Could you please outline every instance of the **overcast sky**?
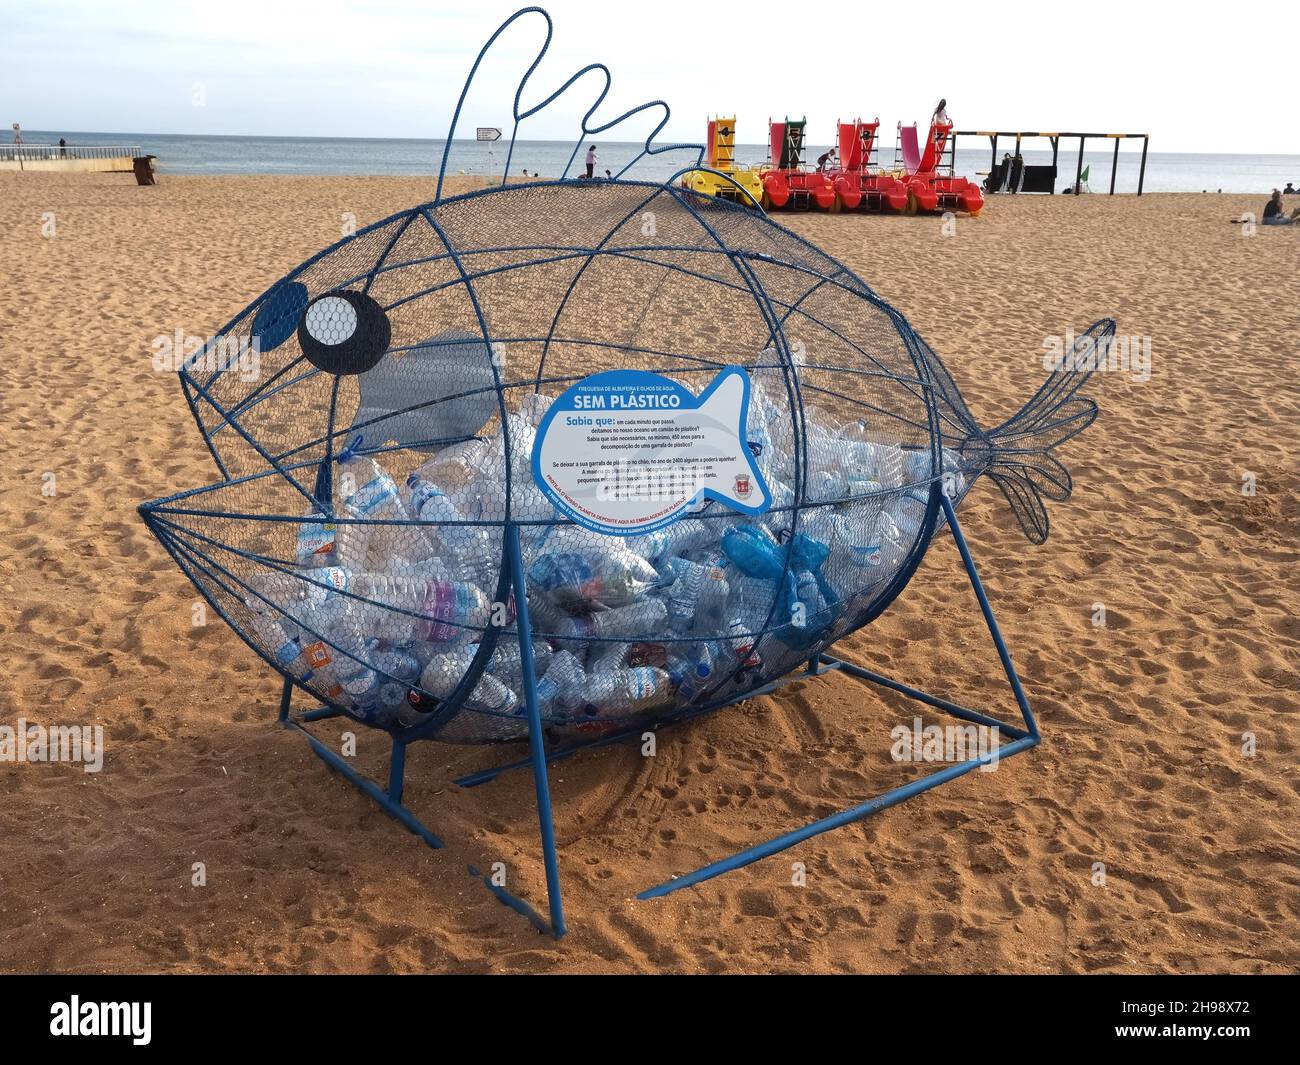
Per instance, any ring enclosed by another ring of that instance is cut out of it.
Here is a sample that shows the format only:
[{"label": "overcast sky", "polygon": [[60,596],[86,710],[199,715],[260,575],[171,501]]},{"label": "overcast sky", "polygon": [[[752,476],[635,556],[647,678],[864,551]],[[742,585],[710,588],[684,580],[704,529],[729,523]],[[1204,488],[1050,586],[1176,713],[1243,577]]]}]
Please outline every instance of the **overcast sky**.
[{"label": "overcast sky", "polygon": [[[878,117],[890,132],[897,121],[927,120],[938,96],[946,96],[957,127],[1152,133],[1152,151],[1299,153],[1295,23],[1286,5],[1238,3],[1210,14],[1207,5],[1096,1],[1023,4],[826,2],[748,3],[735,6],[736,19],[699,0],[551,0],[556,36],[524,102],[546,95],[584,62],[603,60],[614,73],[613,89],[599,117],[608,118],[650,98],[664,97],[675,109],[668,139],[700,141],[707,114],[736,112],[740,142],[764,142],[767,117],[808,115],[810,143],[829,143],[836,118]],[[310,136],[441,137],[476,48],[518,4],[391,0],[0,0],[0,91],[1,121],[40,130]],[[515,84],[540,42],[544,25],[538,17],[513,26],[486,64],[460,131],[472,137],[475,125],[507,126]],[[599,89],[594,75],[520,132],[524,138],[566,138]],[[636,128],[609,140],[638,139]]]}]

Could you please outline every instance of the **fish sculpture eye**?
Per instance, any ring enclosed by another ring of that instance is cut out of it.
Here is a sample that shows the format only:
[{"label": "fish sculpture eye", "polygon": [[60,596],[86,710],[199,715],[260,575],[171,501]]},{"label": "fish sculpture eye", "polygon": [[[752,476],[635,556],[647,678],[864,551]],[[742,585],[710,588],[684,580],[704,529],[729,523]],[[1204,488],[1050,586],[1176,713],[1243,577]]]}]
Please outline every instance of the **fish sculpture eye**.
[{"label": "fish sculpture eye", "polygon": [[301,349],[309,361],[321,370],[338,375],[356,375],[371,370],[382,358],[391,340],[391,325],[383,308],[367,294],[348,290],[337,290],[318,297],[306,306],[298,325],[297,333]]}]

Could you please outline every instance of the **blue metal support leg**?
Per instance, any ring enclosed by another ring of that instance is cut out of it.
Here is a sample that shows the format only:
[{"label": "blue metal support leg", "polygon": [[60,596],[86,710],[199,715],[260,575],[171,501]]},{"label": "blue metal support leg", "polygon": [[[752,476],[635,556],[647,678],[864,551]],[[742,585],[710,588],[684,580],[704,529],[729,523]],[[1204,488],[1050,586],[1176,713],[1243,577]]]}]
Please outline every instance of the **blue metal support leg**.
[{"label": "blue metal support leg", "polygon": [[[331,768],[338,772],[381,807],[388,814],[435,849],[443,847],[442,841],[409,810],[400,803],[401,783],[404,766],[404,745],[395,745],[390,770],[390,788],[388,792],[360,773],[342,757],[313,736],[296,721],[289,719],[284,722],[285,727],[299,731],[305,736],[313,751]],[[394,772],[397,780],[397,798],[392,797]]]},{"label": "blue metal support leg", "polygon": [[529,727],[529,742],[545,867],[550,917],[553,935],[558,938],[567,932],[564,917],[548,777],[547,758],[536,687],[531,625],[529,620],[525,574],[518,528],[513,522],[506,526],[506,538],[512,572],[511,583],[514,590],[521,657],[525,705]]},{"label": "blue metal support leg", "polygon": [[660,897],[745,866],[780,852],[817,835],[857,821],[970,772],[981,765],[1013,756],[1038,744],[1041,739],[1036,723],[975,567],[952,504],[945,491],[941,497],[941,503],[968,576],[1028,731],[1015,730],[991,718],[847,663],[839,664],[842,671],[885,686],[966,719],[997,727],[1000,733],[1018,734],[1011,743],[985,755],[950,765],[927,776],[900,786],[864,802],[641,892],[637,897],[644,900]]},{"label": "blue metal support leg", "polygon": [[400,805],[403,797],[406,744],[394,737],[392,745],[390,760],[388,794],[390,801]]},{"label": "blue metal support leg", "polygon": [[287,676],[284,681],[278,719],[281,724],[285,723],[288,719],[292,699],[293,683]]}]

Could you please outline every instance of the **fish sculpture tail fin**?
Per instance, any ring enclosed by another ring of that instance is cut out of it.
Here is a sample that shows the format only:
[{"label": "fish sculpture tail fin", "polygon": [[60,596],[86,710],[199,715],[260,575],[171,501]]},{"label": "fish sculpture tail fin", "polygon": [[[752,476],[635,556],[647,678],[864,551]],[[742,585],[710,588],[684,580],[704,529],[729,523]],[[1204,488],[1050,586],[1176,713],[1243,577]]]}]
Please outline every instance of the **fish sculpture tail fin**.
[{"label": "fish sculpture tail fin", "polygon": [[1046,381],[1022,409],[1003,424],[972,439],[967,445],[986,448],[982,470],[999,486],[1029,541],[1039,545],[1047,539],[1050,525],[1043,498],[1061,502],[1071,495],[1072,481],[1067,469],[1051,452],[1087,428],[1095,420],[1099,409],[1093,400],[1077,395],[1096,367],[1103,364],[1117,324],[1111,319],[1101,319],[1055,357],[1055,365]]}]

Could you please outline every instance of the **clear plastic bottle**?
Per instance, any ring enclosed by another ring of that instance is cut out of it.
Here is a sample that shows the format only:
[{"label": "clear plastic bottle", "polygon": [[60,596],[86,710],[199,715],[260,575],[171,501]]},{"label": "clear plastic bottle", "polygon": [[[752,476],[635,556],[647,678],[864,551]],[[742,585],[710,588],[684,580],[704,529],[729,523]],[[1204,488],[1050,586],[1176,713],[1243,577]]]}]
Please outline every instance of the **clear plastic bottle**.
[{"label": "clear plastic bottle", "polygon": [[631,715],[663,703],[671,694],[672,682],[667,672],[659,668],[646,666],[614,671],[589,673],[587,678],[586,701],[596,712],[597,716],[618,717]]},{"label": "clear plastic bottle", "polygon": [[421,521],[432,526],[429,530],[443,548],[440,556],[449,560],[453,572],[464,580],[482,585],[490,582],[500,563],[501,555],[499,540],[494,544],[489,527],[469,523],[452,499],[434,482],[412,473],[407,482],[411,511]]},{"label": "clear plastic bottle", "polygon": [[709,527],[698,519],[684,518],[660,529],[628,539],[627,548],[656,566],[670,558],[687,554],[706,542],[709,537]]},{"label": "clear plastic bottle", "polygon": [[[751,631],[761,631],[766,625],[770,615],[779,620],[780,608],[778,603],[778,581],[741,574],[731,581],[731,593],[728,604],[731,620],[744,622]],[[777,603],[775,615],[772,609]]]},{"label": "clear plastic bottle", "polygon": [[428,582],[419,612],[423,617],[415,624],[414,635],[416,639],[434,643],[450,643],[483,629],[490,619],[491,605],[487,597],[477,586],[461,581],[435,580]]},{"label": "clear plastic bottle", "polygon": [[667,592],[668,619],[671,626],[678,633],[687,633],[694,624],[705,568],[703,564],[684,559],[672,559],[674,565],[671,570],[675,577]]},{"label": "clear plastic bottle", "polygon": [[568,651],[562,650],[553,655],[543,678],[554,690],[554,704],[565,710],[573,710],[582,704],[587,680],[586,672],[576,657]]},{"label": "clear plastic bottle", "polygon": [[591,617],[593,635],[604,638],[619,637],[653,638],[661,633],[668,618],[668,609],[663,599],[647,597],[628,605],[595,613]]},{"label": "clear plastic bottle", "polygon": [[[395,483],[374,458],[351,450],[351,446],[340,454],[335,478],[341,502],[342,518],[337,523],[336,549],[339,561],[344,567],[357,571],[382,570],[390,559],[399,557],[414,561],[433,557],[432,545],[420,527],[409,523],[411,519]],[[395,524],[358,524],[371,521]]]},{"label": "clear plastic bottle", "polygon": [[299,660],[303,651],[297,639],[287,631],[277,612],[251,597],[245,601],[251,612],[249,620],[250,633],[257,645],[271,656],[282,669],[297,674],[306,668]]},{"label": "clear plastic bottle", "polygon": [[295,558],[299,565],[315,568],[333,566],[338,560],[336,544],[337,527],[329,517],[320,511],[312,511],[298,528]]},{"label": "clear plastic bottle", "polygon": [[473,438],[450,445],[434,454],[416,470],[414,476],[439,485],[449,494],[464,488],[478,476],[490,447],[489,442],[481,438]]},{"label": "clear plastic bottle", "polygon": [[[433,656],[420,676],[420,688],[443,701],[452,695],[469,668],[477,650],[477,645],[468,645],[458,649]],[[482,712],[505,714],[512,712],[518,704],[517,694],[493,674],[483,672],[464,705],[470,709]],[[406,723],[413,723],[403,718]]]}]

